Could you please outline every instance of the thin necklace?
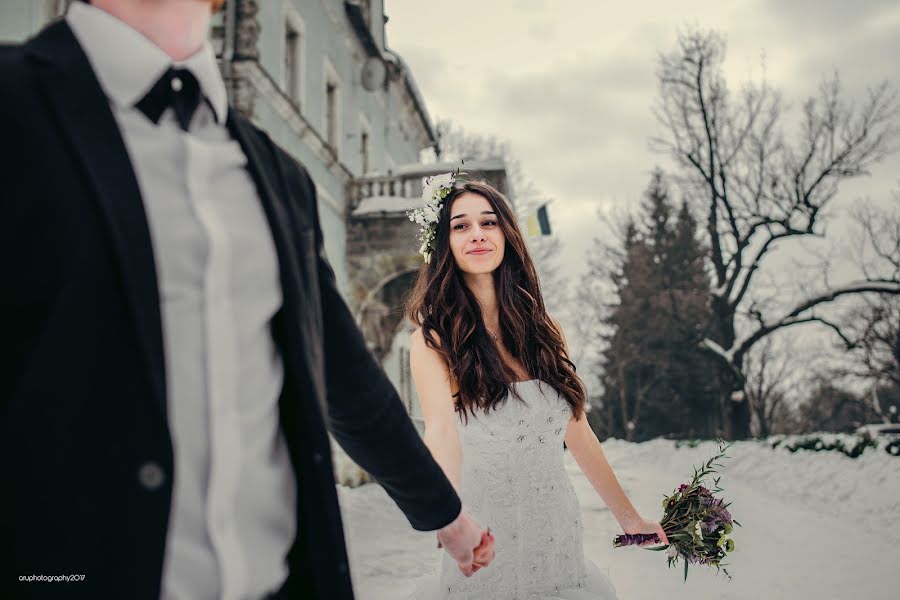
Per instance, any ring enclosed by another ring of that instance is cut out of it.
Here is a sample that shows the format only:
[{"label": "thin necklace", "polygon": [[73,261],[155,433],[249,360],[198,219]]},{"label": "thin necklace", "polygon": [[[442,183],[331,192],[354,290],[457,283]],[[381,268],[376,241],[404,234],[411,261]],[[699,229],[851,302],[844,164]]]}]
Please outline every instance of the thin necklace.
[{"label": "thin necklace", "polygon": [[497,334],[492,331],[491,329],[486,327],[486,329],[493,339],[497,342],[498,338]]}]

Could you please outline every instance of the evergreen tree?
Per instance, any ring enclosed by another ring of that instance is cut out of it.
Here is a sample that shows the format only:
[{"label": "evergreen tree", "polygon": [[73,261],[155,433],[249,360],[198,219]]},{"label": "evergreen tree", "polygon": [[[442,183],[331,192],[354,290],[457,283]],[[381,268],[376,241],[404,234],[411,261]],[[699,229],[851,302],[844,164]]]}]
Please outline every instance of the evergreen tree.
[{"label": "evergreen tree", "polygon": [[669,308],[672,320],[679,325],[672,340],[672,368],[669,377],[685,408],[688,420],[680,429],[682,435],[711,437],[718,434],[722,417],[717,411],[720,391],[726,383],[719,377],[721,366],[717,360],[699,349],[699,344],[712,325],[708,291],[710,287],[706,256],[707,252],[698,236],[698,224],[691,213],[687,201],[682,201],[673,232],[669,258],[665,265],[663,283],[670,300]]},{"label": "evergreen tree", "polygon": [[710,360],[699,351],[697,343],[704,332],[709,318],[708,296],[709,282],[704,269],[704,251],[696,236],[697,224],[684,202],[675,217],[662,172],[658,168],[653,174],[641,210],[641,225],[631,221],[626,225],[621,263],[613,278],[618,300],[610,312],[606,323],[610,331],[601,363],[605,418],[594,417],[593,422],[605,422],[608,430],[601,433],[639,441],[660,435],[685,436],[711,435],[715,420],[707,417],[718,389],[715,379],[710,377]]},{"label": "evergreen tree", "polygon": [[606,321],[612,332],[608,339],[608,345],[602,359],[603,366],[601,380],[604,390],[602,402],[608,413],[606,421],[610,427],[603,436],[614,435],[631,441],[639,430],[642,410],[647,393],[655,384],[655,369],[644,343],[647,338],[645,317],[654,313],[650,309],[650,296],[644,286],[650,282],[652,275],[651,258],[634,222],[630,220],[626,226],[624,245],[624,256],[620,267],[613,277],[619,300]]}]

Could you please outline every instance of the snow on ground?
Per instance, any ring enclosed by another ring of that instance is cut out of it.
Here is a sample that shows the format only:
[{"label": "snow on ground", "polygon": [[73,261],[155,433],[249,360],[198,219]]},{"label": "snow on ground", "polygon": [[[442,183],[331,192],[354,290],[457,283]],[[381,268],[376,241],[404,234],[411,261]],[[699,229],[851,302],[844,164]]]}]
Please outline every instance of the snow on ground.
[{"label": "snow on ground", "polygon": [[[869,448],[862,457],[853,460],[838,453],[772,450],[756,442],[738,442],[730,448],[721,468],[723,496],[732,503],[730,510],[743,527],[735,529],[736,550],[729,559],[732,582],[712,569],[691,568],[686,584],[682,580],[683,569],[667,569],[664,554],[637,548],[612,548],[611,539],[620,532],[616,522],[568,454],[566,464],[582,506],[586,555],[609,573],[621,600],[657,598],[676,600],[734,599],[799,600],[809,599],[900,600],[900,459]],[[416,577],[439,569],[440,555],[433,533],[415,532],[379,485],[371,484],[353,489],[339,487],[354,584],[358,600],[391,600],[407,598]],[[715,442],[704,443],[695,448],[674,448],[672,441],[658,440],[637,444],[608,439],[602,447],[627,495],[646,518],[661,518],[661,496],[689,479],[695,468],[717,453]]]}]

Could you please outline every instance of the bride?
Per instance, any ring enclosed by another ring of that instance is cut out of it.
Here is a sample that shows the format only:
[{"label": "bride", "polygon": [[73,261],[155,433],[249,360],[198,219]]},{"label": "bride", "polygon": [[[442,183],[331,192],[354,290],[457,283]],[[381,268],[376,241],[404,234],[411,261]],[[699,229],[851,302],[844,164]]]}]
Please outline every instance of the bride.
[{"label": "bride", "polygon": [[605,574],[583,556],[581,512],[572,486],[565,472],[563,441],[592,485],[626,533],[656,533],[663,544],[669,543],[659,523],[641,518],[623,491],[583,413],[587,395],[573,365],[560,324],[546,313],[535,269],[509,203],[497,189],[483,182],[459,182],[452,174],[433,178],[426,184],[426,206],[409,217],[422,225],[422,251],[426,258],[407,306],[407,317],[420,328],[412,334],[410,354],[411,368],[425,420],[424,441],[477,521],[492,530],[496,556],[490,565],[468,577],[445,555],[440,574],[428,575],[417,583],[416,600],[586,599],[605,600],[616,598],[615,589]]}]

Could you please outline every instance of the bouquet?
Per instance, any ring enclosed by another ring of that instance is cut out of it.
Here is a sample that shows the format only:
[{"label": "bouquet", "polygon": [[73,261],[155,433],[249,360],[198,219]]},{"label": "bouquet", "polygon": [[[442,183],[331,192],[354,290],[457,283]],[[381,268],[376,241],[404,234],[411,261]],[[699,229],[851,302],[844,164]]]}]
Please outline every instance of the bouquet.
[{"label": "bouquet", "polygon": [[[716,473],[715,467],[720,465],[716,461],[721,458],[727,458],[725,452],[731,445],[718,440],[718,454],[709,459],[700,469],[695,468],[691,483],[683,483],[669,496],[665,496],[662,503],[664,515],[660,523],[671,544],[648,550],[661,551],[666,549],[669,568],[676,565],[680,557],[684,563],[684,577],[686,581],[689,564],[714,566],[731,579],[722,559],[736,548],[734,540],[728,537],[732,533],[734,525],[741,526],[732,516],[728,509],[729,503],[712,495],[724,491],[718,487],[720,476],[712,480],[715,488],[711,491],[702,485],[706,477]],[[626,534],[617,536],[612,543],[614,547],[637,545],[649,541],[660,541],[656,534]]]}]

